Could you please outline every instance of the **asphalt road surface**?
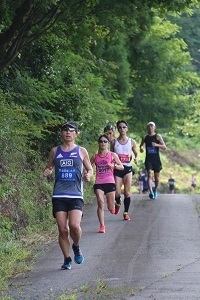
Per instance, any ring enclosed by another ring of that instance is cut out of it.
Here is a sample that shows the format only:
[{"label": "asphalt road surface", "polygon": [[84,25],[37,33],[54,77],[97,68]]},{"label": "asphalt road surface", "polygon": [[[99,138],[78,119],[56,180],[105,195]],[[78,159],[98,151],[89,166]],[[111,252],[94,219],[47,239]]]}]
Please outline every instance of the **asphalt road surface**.
[{"label": "asphalt road surface", "polygon": [[[57,242],[50,245],[38,259],[34,266],[34,270],[13,280],[13,285],[10,290],[10,296],[16,299],[44,300],[51,295],[60,295],[67,289],[79,288],[85,285],[95,285],[100,280],[110,287],[132,287],[135,292],[131,295],[124,295],[123,299],[132,300],[154,299],[159,300],[187,300],[200,299],[200,238],[199,215],[196,210],[196,204],[200,202],[200,195],[159,195],[158,200],[149,200],[147,195],[140,195],[134,194],[131,198],[130,213],[131,221],[124,221],[122,217],[123,205],[118,215],[111,215],[106,208],[105,213],[105,224],[108,231],[104,234],[97,233],[99,226],[96,213],[96,204],[85,207],[82,223],[83,234],[80,245],[85,259],[84,263],[80,265],[73,263],[71,270],[59,270],[63,260],[61,252]],[[112,297],[108,299],[118,299]]]}]

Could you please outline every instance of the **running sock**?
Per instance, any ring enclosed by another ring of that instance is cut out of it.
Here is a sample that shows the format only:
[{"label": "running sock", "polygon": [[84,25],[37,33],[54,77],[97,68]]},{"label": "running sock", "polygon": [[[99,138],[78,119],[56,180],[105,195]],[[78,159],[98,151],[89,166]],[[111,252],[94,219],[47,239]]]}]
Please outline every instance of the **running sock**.
[{"label": "running sock", "polygon": [[128,198],[124,198],[124,211],[127,212],[128,212],[130,204],[130,197],[126,197]]},{"label": "running sock", "polygon": [[64,257],[65,263],[67,263],[72,260],[70,256],[66,257]]},{"label": "running sock", "polygon": [[115,199],[115,200],[117,204],[121,204],[121,197],[120,196]]}]

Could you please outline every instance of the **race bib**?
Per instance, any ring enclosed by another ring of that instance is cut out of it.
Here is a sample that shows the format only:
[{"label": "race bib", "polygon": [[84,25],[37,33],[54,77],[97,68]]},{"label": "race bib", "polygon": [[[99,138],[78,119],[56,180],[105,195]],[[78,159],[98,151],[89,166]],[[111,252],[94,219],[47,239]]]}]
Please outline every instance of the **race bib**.
[{"label": "race bib", "polygon": [[130,155],[129,154],[125,155],[127,154],[118,154],[119,158],[122,163],[126,163],[130,162]]},{"label": "race bib", "polygon": [[58,180],[63,181],[75,181],[76,179],[76,168],[74,167],[69,167],[67,168],[62,168],[58,170]]},{"label": "race bib", "polygon": [[157,152],[156,147],[152,147],[154,146],[150,147],[147,147],[147,154],[156,154]]},{"label": "race bib", "polygon": [[106,174],[111,173],[111,169],[106,165],[107,166],[103,165],[99,165],[97,168],[99,174]]}]

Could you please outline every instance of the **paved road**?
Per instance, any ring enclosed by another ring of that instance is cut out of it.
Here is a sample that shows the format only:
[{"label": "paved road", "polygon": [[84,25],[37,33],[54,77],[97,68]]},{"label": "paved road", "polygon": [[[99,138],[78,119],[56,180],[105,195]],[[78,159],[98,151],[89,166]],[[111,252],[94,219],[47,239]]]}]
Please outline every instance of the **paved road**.
[{"label": "paved road", "polygon": [[71,270],[63,271],[59,269],[62,262],[62,256],[57,243],[52,244],[38,260],[35,265],[35,269],[24,277],[20,277],[14,280],[11,294],[16,299],[43,299],[51,294],[61,294],[63,290],[70,288],[76,288],[87,284],[92,285],[101,280],[111,287],[132,287],[135,295],[123,296],[128,300],[142,300],[146,299],[163,300],[187,300],[200,299],[200,262],[199,217],[196,211],[196,202],[200,202],[200,196],[184,195],[159,195],[158,200],[148,200],[148,196],[134,194],[132,198],[130,209],[131,222],[122,220],[122,211],[116,216],[110,214],[106,209],[105,216],[107,230],[106,234],[97,234],[98,226],[96,211],[96,205],[86,206],[82,223],[83,233],[81,244],[81,248],[86,261],[81,265],[73,264]]}]

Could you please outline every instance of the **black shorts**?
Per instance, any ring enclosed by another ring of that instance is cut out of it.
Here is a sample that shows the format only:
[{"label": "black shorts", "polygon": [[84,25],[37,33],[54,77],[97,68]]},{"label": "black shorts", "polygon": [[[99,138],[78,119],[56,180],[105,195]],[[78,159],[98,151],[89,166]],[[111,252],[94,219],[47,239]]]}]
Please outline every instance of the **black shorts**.
[{"label": "black shorts", "polygon": [[55,219],[55,213],[59,211],[70,212],[68,211],[74,210],[78,210],[83,211],[83,208],[84,204],[83,199],[77,198],[52,198],[53,212],[53,216]]},{"label": "black shorts", "polygon": [[105,184],[94,184],[94,193],[95,191],[95,190],[99,189],[103,191],[105,195],[106,194],[114,191],[116,191],[116,187],[115,183],[107,183]]},{"label": "black shorts", "polygon": [[145,167],[147,171],[152,170],[156,173],[159,173],[161,171],[162,167],[161,162],[159,161],[147,161],[149,160],[145,161]]},{"label": "black shorts", "polygon": [[174,185],[169,185],[169,189],[170,191],[174,190]]},{"label": "black shorts", "polygon": [[134,172],[133,171],[133,170],[132,166],[125,166],[124,164],[124,170],[122,170],[114,169],[114,175],[118,177],[123,178],[126,174]]}]

